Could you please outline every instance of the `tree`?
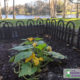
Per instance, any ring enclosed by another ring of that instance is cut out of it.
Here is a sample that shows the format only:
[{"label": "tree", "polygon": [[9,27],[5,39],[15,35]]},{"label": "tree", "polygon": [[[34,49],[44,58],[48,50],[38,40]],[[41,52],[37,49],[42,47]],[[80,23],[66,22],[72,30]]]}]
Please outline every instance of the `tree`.
[{"label": "tree", "polygon": [[61,13],[63,10],[63,6],[64,2],[62,0],[58,0],[57,3],[57,7],[56,11],[59,13]]},{"label": "tree", "polygon": [[5,14],[6,17],[4,18],[8,18],[8,1],[10,0],[4,0],[4,2]]},{"label": "tree", "polygon": [[0,19],[2,19],[2,15],[1,8],[1,0],[0,2]]},{"label": "tree", "polygon": [[77,14],[76,12],[76,18],[80,17],[79,16],[79,12],[78,9],[79,7],[77,2],[77,12],[76,10]]},{"label": "tree", "polygon": [[[73,0],[70,0],[68,1],[72,1],[71,2],[76,4],[76,18],[80,17],[79,16],[79,10],[78,12],[80,0],[75,0],[77,1]],[[78,4],[78,2],[79,2],[79,3]]]},{"label": "tree", "polygon": [[65,18],[66,14],[66,2],[68,1],[64,0],[64,5],[63,14],[63,18]]},{"label": "tree", "polygon": [[50,2],[50,14],[52,18],[55,18],[56,16],[56,0],[50,0],[49,4]]},{"label": "tree", "polygon": [[13,0],[13,19],[15,19],[16,18],[15,13],[15,0]]},{"label": "tree", "polygon": [[39,15],[41,15],[44,7],[46,4],[46,2],[44,5],[44,2],[40,0],[39,0],[35,2],[35,8],[37,11],[35,12]]}]

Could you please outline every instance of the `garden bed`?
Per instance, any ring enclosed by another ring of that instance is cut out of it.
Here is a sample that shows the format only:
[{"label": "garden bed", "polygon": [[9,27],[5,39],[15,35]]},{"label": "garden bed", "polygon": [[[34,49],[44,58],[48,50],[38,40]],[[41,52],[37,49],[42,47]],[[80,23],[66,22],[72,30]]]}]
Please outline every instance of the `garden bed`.
[{"label": "garden bed", "polygon": [[[80,68],[80,52],[78,52],[69,47],[66,46],[66,44],[60,41],[54,41],[48,42],[51,40],[46,39],[45,41],[52,46],[53,50],[54,51],[59,52],[68,57],[68,59],[63,61],[62,62],[61,64],[58,60],[56,63],[53,62],[48,65],[48,70],[44,73],[41,74],[41,76],[40,80],[65,80],[67,79],[63,79],[63,69],[66,68]],[[9,61],[10,56],[14,53],[14,51],[10,51],[9,49],[19,44],[21,42],[17,41],[13,41],[15,42],[1,42],[0,45],[0,80],[24,80],[19,78],[18,79],[17,75],[15,75],[12,69],[12,65],[14,64],[10,64]],[[79,80],[77,79],[71,79],[74,80]],[[2,78],[4,79],[1,79]]]}]

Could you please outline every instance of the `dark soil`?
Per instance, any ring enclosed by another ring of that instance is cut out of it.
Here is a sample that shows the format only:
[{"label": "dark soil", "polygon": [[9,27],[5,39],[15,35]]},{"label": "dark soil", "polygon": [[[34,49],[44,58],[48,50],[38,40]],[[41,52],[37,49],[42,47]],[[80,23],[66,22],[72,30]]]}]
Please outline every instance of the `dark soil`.
[{"label": "dark soil", "polygon": [[[48,66],[49,69],[48,72],[42,74],[40,80],[70,80],[68,79],[63,79],[63,69],[66,68],[80,68],[80,52],[77,51],[72,49],[73,48],[67,47],[65,43],[60,41],[54,41],[48,42],[51,40],[47,41],[49,40],[46,41],[52,46],[54,51],[59,52],[63,54],[69,58],[67,60],[63,60],[62,63],[59,63],[59,61],[50,63]],[[10,51],[9,49],[19,44],[21,42],[15,41],[17,42],[1,42],[0,45],[0,80],[24,80],[19,78],[18,79],[17,75],[15,75],[12,68],[12,64],[8,62],[10,61],[9,60],[10,56],[14,53],[14,51]],[[80,79],[69,79],[72,80],[80,80]],[[58,63],[60,64],[57,64]],[[1,79],[2,78],[4,79]]]}]

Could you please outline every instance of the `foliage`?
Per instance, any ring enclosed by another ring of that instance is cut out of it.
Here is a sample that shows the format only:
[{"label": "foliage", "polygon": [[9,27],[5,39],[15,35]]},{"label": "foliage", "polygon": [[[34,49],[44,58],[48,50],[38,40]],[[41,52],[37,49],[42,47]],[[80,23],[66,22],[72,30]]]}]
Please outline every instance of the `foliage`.
[{"label": "foliage", "polygon": [[63,10],[63,6],[64,2],[60,0],[57,2],[57,8],[56,9],[58,13],[61,13]]},{"label": "foliage", "polygon": [[11,57],[9,61],[14,63],[15,65],[14,72],[18,74],[19,77],[23,77],[27,80],[38,80],[39,76],[38,76],[43,69],[44,68],[45,68],[47,64],[55,59],[65,59],[66,57],[59,53],[52,51],[52,47],[50,46],[47,45],[49,44],[46,44],[42,38],[37,38],[39,37],[35,38],[31,38],[33,37],[25,39],[24,39],[25,41],[18,46],[13,48],[12,49],[12,50],[16,50],[18,53],[15,55]]},{"label": "foliage", "polygon": [[[15,11],[16,15],[49,15],[50,9],[49,5],[50,7],[50,5],[48,1],[38,0],[36,1],[35,1],[29,4],[30,3],[25,3],[24,5],[20,4],[19,5],[15,5]],[[57,0],[56,6],[56,10],[58,13],[63,12],[63,7],[64,1],[62,0]],[[68,5],[66,7],[66,11],[68,11],[68,9],[71,13],[71,8],[69,7],[74,6],[72,4],[68,3]],[[9,7],[8,13],[11,14],[13,14],[13,10],[12,7],[13,6]],[[5,15],[5,10],[3,6],[1,11],[3,15],[4,13]],[[73,8],[73,12],[75,9],[76,8]],[[68,0],[66,0],[66,1],[67,1]],[[75,4],[74,5],[75,7]]]}]

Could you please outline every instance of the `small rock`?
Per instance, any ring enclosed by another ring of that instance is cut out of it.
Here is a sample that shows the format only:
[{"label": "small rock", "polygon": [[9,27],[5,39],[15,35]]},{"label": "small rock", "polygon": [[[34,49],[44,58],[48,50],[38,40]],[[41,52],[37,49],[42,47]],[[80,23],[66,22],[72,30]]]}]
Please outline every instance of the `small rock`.
[{"label": "small rock", "polygon": [[48,80],[58,80],[58,76],[52,72],[49,72],[48,75]]},{"label": "small rock", "polygon": [[71,45],[68,44],[65,46],[69,47]]},{"label": "small rock", "polygon": [[0,80],[4,79],[3,78],[3,76],[0,76]]}]

